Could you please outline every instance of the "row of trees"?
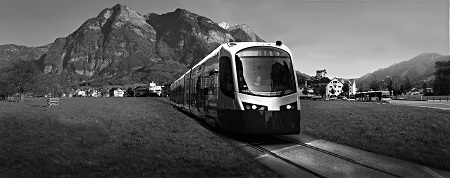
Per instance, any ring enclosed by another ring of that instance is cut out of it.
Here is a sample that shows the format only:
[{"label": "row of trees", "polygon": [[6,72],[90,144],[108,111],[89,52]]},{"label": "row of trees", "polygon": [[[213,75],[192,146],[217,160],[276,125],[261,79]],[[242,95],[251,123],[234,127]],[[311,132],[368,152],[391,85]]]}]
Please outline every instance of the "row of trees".
[{"label": "row of trees", "polygon": [[[387,76],[384,80],[379,81],[375,78],[368,86],[370,90],[389,90],[392,95],[400,95],[412,90],[414,88],[419,89],[423,89],[425,95],[450,95],[450,60],[448,61],[437,61],[435,66],[436,70],[434,74],[434,79],[428,82],[424,81],[420,82],[412,82],[408,76],[403,79],[399,77],[391,77]],[[359,91],[367,91],[369,90],[362,85],[364,84],[360,84]],[[428,92],[427,88],[433,88],[433,92]]]},{"label": "row of trees", "polygon": [[399,78],[398,76],[394,77],[387,76],[385,79],[381,80],[377,80],[375,76],[375,78],[368,86],[368,88],[366,87],[361,83],[359,87],[359,91],[365,92],[371,90],[375,91],[386,90],[390,91],[390,94],[395,96],[400,95],[409,91],[413,88],[413,85],[411,81],[407,75],[404,79]]},{"label": "row of trees", "polygon": [[54,95],[61,95],[64,89],[69,85],[66,81],[63,75],[43,74],[39,69],[34,61],[24,60],[13,60],[4,67],[0,68],[0,98],[5,99],[9,96],[19,94],[22,102],[26,93],[32,93],[40,95],[51,93]]},{"label": "row of trees", "polygon": [[450,95],[450,60],[446,61],[439,61],[435,63],[436,65],[435,64],[436,71],[434,75],[435,77],[433,85],[433,87],[435,95]]},{"label": "row of trees", "polygon": [[5,100],[8,96],[12,96],[18,94],[20,95],[20,101],[23,101],[26,94],[31,94],[41,96],[51,94],[52,97],[60,97],[64,93],[68,94],[74,89],[86,86],[97,88],[101,88],[107,85],[123,85],[132,82],[138,82],[142,79],[146,83],[156,80],[166,81],[170,77],[164,75],[164,73],[160,74],[158,72],[152,73],[149,77],[149,72],[145,71],[141,72],[137,72],[130,75],[127,73],[121,73],[111,77],[112,78],[104,78],[100,77],[96,78],[90,78],[86,76],[74,74],[70,74],[66,70],[59,74],[44,74],[33,60],[12,60],[5,66],[0,69],[0,100]]},{"label": "row of trees", "polygon": [[[423,81],[422,83],[418,82],[414,82],[407,76],[403,78],[396,76],[393,77],[387,76],[383,79],[379,80],[375,77],[373,81],[367,85],[360,83],[358,87],[358,92],[363,92],[371,90],[377,91],[382,90],[386,90],[390,91],[390,94],[395,96],[404,94],[410,91],[414,88],[419,89],[423,89],[423,95],[450,95],[450,60],[447,61],[439,61],[435,63],[436,72],[434,74],[435,78],[432,80],[427,82]],[[303,84],[306,80],[312,87],[315,95],[322,95],[322,96],[326,94],[326,85],[330,82],[329,78],[325,77],[318,80],[308,80],[306,77],[299,75],[299,71],[297,74],[299,82],[299,84]],[[341,92],[344,96],[348,95],[349,90],[349,86],[345,83],[342,89],[343,92]],[[334,90],[332,89],[330,94],[334,94]],[[432,88],[433,92],[429,91],[428,88]],[[305,89],[303,94],[308,94]]]}]

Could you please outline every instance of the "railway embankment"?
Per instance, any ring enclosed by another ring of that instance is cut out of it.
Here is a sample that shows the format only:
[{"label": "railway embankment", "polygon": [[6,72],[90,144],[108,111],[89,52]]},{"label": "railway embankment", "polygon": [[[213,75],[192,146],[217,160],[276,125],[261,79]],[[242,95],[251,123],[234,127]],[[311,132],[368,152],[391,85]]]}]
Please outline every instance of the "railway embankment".
[{"label": "railway embankment", "polygon": [[301,100],[302,112],[301,128],[303,133],[321,139],[355,148],[412,162],[448,171],[450,171],[450,110],[446,110],[423,107],[419,107],[375,102],[322,101]]}]

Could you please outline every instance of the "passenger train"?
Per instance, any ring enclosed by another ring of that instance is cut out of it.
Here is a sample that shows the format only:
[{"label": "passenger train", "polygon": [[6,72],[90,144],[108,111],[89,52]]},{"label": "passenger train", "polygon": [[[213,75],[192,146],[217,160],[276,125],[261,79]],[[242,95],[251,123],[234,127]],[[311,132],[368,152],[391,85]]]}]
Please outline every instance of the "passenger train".
[{"label": "passenger train", "polygon": [[293,66],[291,51],[280,40],[275,43],[247,42],[231,42],[221,45],[170,85],[170,101],[173,106],[205,119],[213,119],[220,128],[229,132],[246,135],[272,135],[295,134],[300,133],[300,101],[298,97],[297,80]]}]

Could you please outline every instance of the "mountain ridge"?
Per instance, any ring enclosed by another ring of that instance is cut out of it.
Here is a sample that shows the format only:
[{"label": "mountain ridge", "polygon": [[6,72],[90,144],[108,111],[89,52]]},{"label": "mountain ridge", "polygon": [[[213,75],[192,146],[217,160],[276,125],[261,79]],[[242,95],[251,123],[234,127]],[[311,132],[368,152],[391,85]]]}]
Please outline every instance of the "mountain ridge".
[{"label": "mountain ridge", "polygon": [[433,78],[434,80],[435,64],[437,61],[441,61],[450,60],[450,55],[444,55],[433,52],[426,52],[418,55],[408,60],[402,61],[391,65],[385,68],[381,68],[373,72],[368,73],[356,79],[358,86],[361,84],[368,86],[367,85],[374,80],[380,81],[389,78],[394,78],[405,79],[407,76],[417,87],[423,83],[430,82]]},{"label": "mountain ridge", "polygon": [[[92,79],[99,81],[102,77],[109,81],[116,80],[135,82],[168,82],[183,74],[189,67],[193,65],[222,43],[233,41],[239,37],[242,41],[262,40],[247,26],[242,25],[238,33],[234,32],[235,36],[228,30],[221,28],[219,24],[206,17],[201,16],[184,9],[178,8],[174,11],[163,14],[149,13],[143,15],[122,4],[117,4],[112,7],[101,10],[98,15],[88,19],[74,31],[65,37],[56,38],[53,43],[46,45],[43,49],[28,47],[18,51],[16,55],[12,55],[11,50],[0,50],[0,62],[5,63],[10,60],[18,58],[26,58],[26,60],[35,60],[41,70],[48,74],[63,74],[71,76],[71,80],[80,81]],[[170,69],[154,68],[154,66],[166,66]],[[32,55],[25,52],[32,51]]]}]

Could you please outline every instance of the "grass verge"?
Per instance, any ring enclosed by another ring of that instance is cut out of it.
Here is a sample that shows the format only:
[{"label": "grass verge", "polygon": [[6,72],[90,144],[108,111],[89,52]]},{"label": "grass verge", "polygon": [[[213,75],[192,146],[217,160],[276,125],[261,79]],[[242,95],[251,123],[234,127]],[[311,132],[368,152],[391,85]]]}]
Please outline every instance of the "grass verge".
[{"label": "grass verge", "polygon": [[321,101],[301,100],[302,112],[301,128],[304,133],[315,137],[361,149],[376,153],[390,156],[450,171],[450,111],[426,108],[397,105],[374,103],[335,101]]},{"label": "grass verge", "polygon": [[278,175],[255,161],[239,150],[230,146],[183,114],[170,107],[168,103],[160,99],[148,98],[62,98],[59,103],[59,107],[47,108],[45,99],[29,99],[22,103],[0,102],[0,176],[73,176],[88,177],[106,176],[157,177],[277,177]]}]

